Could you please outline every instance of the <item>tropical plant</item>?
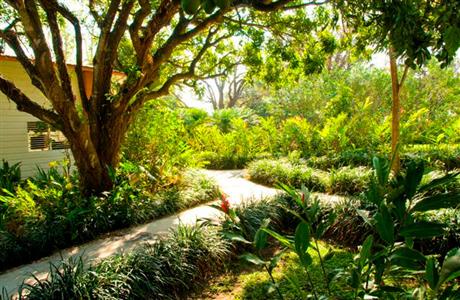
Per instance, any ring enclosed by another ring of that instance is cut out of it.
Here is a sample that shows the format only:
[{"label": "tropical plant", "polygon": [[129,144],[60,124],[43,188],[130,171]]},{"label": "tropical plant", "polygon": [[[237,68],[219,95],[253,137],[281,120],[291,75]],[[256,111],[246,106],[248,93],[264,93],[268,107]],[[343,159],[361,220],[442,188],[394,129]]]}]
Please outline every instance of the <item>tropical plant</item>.
[{"label": "tropical plant", "polygon": [[[405,297],[409,295],[415,295],[422,298],[426,295],[435,295],[444,299],[457,295],[456,284],[453,280],[460,275],[460,254],[456,248],[451,251],[443,258],[442,266],[438,268],[437,259],[431,256],[426,256],[414,248],[414,241],[438,236],[443,234],[445,225],[436,222],[420,221],[415,217],[417,213],[459,206],[460,196],[454,192],[429,194],[429,190],[453,180],[460,173],[451,173],[420,186],[424,171],[423,163],[411,162],[408,167],[405,174],[390,177],[390,165],[387,160],[374,158],[373,162],[375,171],[369,189],[366,193],[366,198],[375,208],[369,212],[361,211],[360,214],[368,224],[374,228],[377,236],[368,236],[355,260],[355,264],[350,268],[349,279],[350,286],[355,290],[355,297],[363,297],[367,295],[374,297],[393,295],[393,297]],[[408,289],[400,285],[405,281],[386,282],[385,277],[404,278],[405,275],[413,276],[417,274],[424,274],[418,278],[419,283],[415,289]]]},{"label": "tropical plant", "polygon": [[10,165],[7,161],[3,160],[2,161],[2,165],[0,168],[0,195],[5,192],[1,191],[4,189],[10,192],[14,192],[14,188],[19,182],[21,178],[20,163],[16,163],[12,165]]}]

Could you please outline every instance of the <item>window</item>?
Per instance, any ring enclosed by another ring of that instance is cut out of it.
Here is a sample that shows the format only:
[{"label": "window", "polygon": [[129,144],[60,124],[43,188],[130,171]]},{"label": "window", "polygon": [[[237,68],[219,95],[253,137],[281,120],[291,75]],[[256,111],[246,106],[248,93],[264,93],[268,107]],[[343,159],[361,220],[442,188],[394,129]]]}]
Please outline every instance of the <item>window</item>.
[{"label": "window", "polygon": [[53,128],[49,125],[45,123],[40,121],[34,122],[27,122],[28,143],[29,151],[39,151],[54,150],[65,149],[69,148],[67,141],[63,133]]}]

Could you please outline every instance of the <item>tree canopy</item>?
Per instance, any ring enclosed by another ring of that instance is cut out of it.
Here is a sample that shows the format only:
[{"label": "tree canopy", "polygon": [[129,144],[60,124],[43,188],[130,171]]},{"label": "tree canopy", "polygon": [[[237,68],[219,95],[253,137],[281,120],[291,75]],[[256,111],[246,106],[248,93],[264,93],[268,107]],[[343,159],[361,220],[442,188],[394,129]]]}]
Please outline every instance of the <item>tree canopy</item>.
[{"label": "tree canopy", "polygon": [[[273,1],[245,0],[89,0],[69,5],[59,0],[5,0],[0,3],[0,37],[13,51],[35,87],[46,97],[50,105],[43,105],[30,98],[11,81],[0,75],[0,90],[17,105],[18,109],[34,116],[61,130],[67,138],[80,174],[81,189],[87,193],[99,192],[112,186],[107,167],[117,167],[120,148],[126,132],[136,114],[146,102],[166,96],[177,82],[213,78],[220,75],[234,63],[229,54],[236,48],[243,52],[244,63],[253,67],[248,76],[257,74],[270,81],[276,81],[281,73],[295,77],[302,73],[311,73],[321,70],[334,51],[352,44],[367,43],[382,47],[391,42],[397,55],[405,58],[411,66],[424,64],[432,51],[443,63],[449,63],[458,47],[460,32],[457,0],[434,2],[428,1],[317,1],[283,0]],[[92,55],[92,93],[88,96],[83,73],[83,57],[87,50],[84,37],[87,33],[93,35],[94,49]],[[357,35],[340,42],[335,29],[339,21],[347,25],[347,30]],[[72,87],[68,62],[74,62],[78,87]],[[122,80],[114,80],[115,69],[125,74]],[[316,11],[310,8],[325,5]]]}]

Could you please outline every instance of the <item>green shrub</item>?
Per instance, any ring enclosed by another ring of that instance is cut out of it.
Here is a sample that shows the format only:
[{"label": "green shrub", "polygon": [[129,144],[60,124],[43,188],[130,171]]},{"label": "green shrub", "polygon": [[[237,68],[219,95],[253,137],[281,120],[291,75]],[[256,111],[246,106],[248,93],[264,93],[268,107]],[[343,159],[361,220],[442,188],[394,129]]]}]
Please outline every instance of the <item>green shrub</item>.
[{"label": "green shrub", "polygon": [[328,170],[345,166],[355,167],[362,166],[370,166],[372,155],[366,151],[357,149],[358,150],[349,150],[337,153],[331,153],[327,155],[317,157],[315,156],[310,157],[307,159],[307,163],[309,166],[323,170]]},{"label": "green shrub", "polygon": [[240,226],[244,228],[245,238],[250,241],[252,241],[257,230],[258,230],[265,219],[270,219],[271,221],[270,226],[275,229],[281,229],[284,225],[281,218],[282,212],[279,206],[282,201],[277,197],[266,197],[261,199],[253,200],[250,199],[241,203],[242,204],[234,208],[236,214],[240,221]]},{"label": "green shrub", "polygon": [[363,167],[352,168],[350,167],[343,167],[336,170],[330,170],[330,180],[328,190],[329,193],[346,195],[347,194],[358,194],[362,192],[366,189],[370,182],[372,172],[370,169]]},{"label": "green shrub", "polygon": [[251,179],[256,182],[271,186],[281,183],[289,185],[294,187],[299,188],[303,185],[312,191],[323,192],[327,192],[333,194],[358,194],[364,191],[370,180],[371,172],[368,168],[360,167],[357,168],[343,167],[336,170],[332,170],[328,173],[320,170],[310,168],[304,162],[293,163],[285,159],[274,160],[266,159],[250,163],[248,167],[248,173]]},{"label": "green shrub", "polygon": [[18,163],[11,165],[6,161],[2,159],[2,164],[0,167],[0,196],[3,192],[2,189],[12,192],[14,191],[14,187],[20,182],[21,178],[20,163]]},{"label": "green shrub", "polygon": [[407,163],[414,160],[423,161],[426,165],[440,169],[447,170],[451,170],[455,169],[460,168],[460,145],[456,144],[442,144],[436,145],[424,144],[419,145],[413,145],[406,147],[402,152],[401,159],[403,165],[407,165]]},{"label": "green shrub", "polygon": [[[163,103],[151,103],[144,107],[136,117],[135,121],[131,125],[122,148],[122,155],[125,161],[129,161],[135,164],[144,166],[155,179],[158,185],[162,186],[170,184],[185,168],[200,166],[195,159],[195,152],[187,143],[186,138],[187,134],[187,125],[180,115],[181,111],[172,108],[167,106]],[[195,114],[191,114],[188,122],[201,123],[204,117],[201,113]]]}]

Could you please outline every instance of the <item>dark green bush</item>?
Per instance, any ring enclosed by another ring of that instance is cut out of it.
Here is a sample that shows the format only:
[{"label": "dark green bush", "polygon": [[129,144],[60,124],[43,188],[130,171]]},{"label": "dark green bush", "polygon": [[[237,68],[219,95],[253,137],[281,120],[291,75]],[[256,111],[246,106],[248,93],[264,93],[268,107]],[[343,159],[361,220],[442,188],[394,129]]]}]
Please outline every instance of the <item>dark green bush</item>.
[{"label": "dark green bush", "polygon": [[372,155],[364,150],[356,149],[358,150],[346,150],[342,152],[338,153],[331,153],[327,155],[316,157],[317,156],[312,156],[307,159],[307,165],[316,168],[323,170],[328,170],[345,166],[355,167],[362,166],[370,166]]},{"label": "dark green bush", "polygon": [[266,197],[262,199],[245,201],[238,206],[234,208],[236,214],[240,221],[240,226],[243,228],[245,236],[244,236],[247,240],[252,241],[257,230],[258,230],[265,219],[270,219],[271,221],[270,226],[275,229],[280,229],[283,227],[282,218],[282,212],[279,206],[283,201],[278,197]]},{"label": "dark green bush", "polygon": [[329,179],[327,173],[307,167],[305,164],[299,163],[293,163],[286,159],[272,160],[274,159],[263,159],[250,163],[248,166],[248,174],[251,180],[265,185],[272,186],[276,185],[278,183],[282,183],[296,187],[303,185],[312,190],[324,192],[326,191],[329,184]]},{"label": "dark green bush", "polygon": [[210,151],[205,151],[200,153],[199,153],[197,157],[199,161],[203,163],[207,169],[222,170],[243,169],[250,160],[254,159],[253,157],[243,156],[233,153],[218,153]]},{"label": "dark green bush", "polygon": [[[447,145],[449,144],[437,145],[422,144],[418,145],[410,145],[401,150],[401,161],[403,168],[411,161],[419,161],[424,162],[427,166],[438,169],[449,171],[460,167],[460,147],[457,145]],[[353,150],[347,150],[337,153],[333,152],[319,157],[315,156],[308,157],[307,161],[307,165],[311,167],[323,170],[328,170],[345,166],[355,167],[360,166],[371,166],[371,159],[374,154],[366,150],[358,149]]]}]

